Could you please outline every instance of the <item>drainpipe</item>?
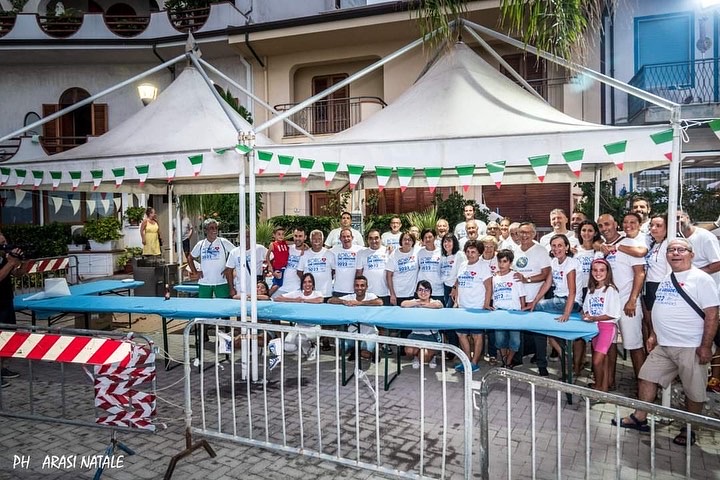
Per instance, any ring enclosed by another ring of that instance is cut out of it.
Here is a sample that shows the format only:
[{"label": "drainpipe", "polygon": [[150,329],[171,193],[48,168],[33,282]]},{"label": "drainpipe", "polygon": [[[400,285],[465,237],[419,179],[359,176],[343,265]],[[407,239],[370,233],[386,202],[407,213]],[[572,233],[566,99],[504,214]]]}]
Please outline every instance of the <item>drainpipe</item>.
[{"label": "drainpipe", "polygon": [[[240,61],[245,69],[246,75],[246,87],[250,92],[254,91],[254,84],[252,67],[250,63],[242,56],[240,56]],[[250,96],[246,95],[246,109],[250,112],[254,119],[255,116],[254,111],[254,103]]]}]

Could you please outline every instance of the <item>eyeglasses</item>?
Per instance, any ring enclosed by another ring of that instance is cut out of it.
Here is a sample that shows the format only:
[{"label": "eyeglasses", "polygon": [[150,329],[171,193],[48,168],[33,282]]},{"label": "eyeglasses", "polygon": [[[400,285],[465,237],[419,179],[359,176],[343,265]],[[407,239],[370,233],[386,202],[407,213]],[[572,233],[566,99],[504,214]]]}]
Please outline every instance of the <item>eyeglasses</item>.
[{"label": "eyeglasses", "polygon": [[671,247],[667,249],[667,253],[670,254],[676,253],[683,254],[687,252],[692,251],[691,250],[685,247]]},{"label": "eyeglasses", "polygon": [[431,292],[431,290],[423,287],[419,287],[417,290],[418,293],[427,293]]}]

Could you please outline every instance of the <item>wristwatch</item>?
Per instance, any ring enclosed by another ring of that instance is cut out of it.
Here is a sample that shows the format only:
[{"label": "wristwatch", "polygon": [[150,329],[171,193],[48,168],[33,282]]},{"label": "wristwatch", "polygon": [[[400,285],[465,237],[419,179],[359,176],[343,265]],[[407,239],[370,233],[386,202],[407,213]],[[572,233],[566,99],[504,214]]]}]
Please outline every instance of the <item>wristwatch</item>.
[{"label": "wristwatch", "polygon": [[531,278],[532,277],[525,277],[526,283],[532,283]]}]

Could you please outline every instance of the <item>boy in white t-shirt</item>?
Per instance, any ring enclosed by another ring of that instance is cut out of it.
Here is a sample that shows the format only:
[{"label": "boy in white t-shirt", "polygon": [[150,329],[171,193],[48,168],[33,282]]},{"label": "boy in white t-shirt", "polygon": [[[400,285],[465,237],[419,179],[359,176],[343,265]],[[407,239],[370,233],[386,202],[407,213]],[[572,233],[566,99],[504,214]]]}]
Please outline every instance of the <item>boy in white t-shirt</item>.
[{"label": "boy in white t-shirt", "polygon": [[[493,277],[493,307],[497,310],[509,310],[520,311],[525,309],[525,290],[523,284],[515,280],[511,266],[514,259],[514,253],[508,249],[502,249],[497,254],[497,271]],[[513,369],[513,364],[512,360],[514,355],[520,348],[520,331],[512,330],[496,330],[494,334],[499,357],[503,367]]]}]

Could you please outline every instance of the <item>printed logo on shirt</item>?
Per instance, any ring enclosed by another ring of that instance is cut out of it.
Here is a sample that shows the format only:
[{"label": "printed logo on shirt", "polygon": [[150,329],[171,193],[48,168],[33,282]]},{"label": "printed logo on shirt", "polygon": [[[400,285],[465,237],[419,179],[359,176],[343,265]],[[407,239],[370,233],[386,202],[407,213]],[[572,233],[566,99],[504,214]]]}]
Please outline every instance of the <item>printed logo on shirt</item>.
[{"label": "printed logo on shirt", "polygon": [[494,284],[493,289],[493,298],[495,302],[506,300],[512,300],[512,290],[513,282],[508,281],[506,282],[498,282]]},{"label": "printed logo on shirt", "polygon": [[209,261],[216,260],[220,258],[220,246],[210,246],[206,248],[201,252],[201,261]]},{"label": "printed logo on shirt", "polygon": [[288,261],[287,268],[290,269],[297,269],[298,265],[299,265],[300,257],[299,255],[291,255],[288,257]]},{"label": "printed logo on shirt", "polygon": [[327,258],[325,257],[317,257],[315,258],[308,258],[307,263],[306,272],[315,273],[324,273],[328,271]]},{"label": "printed logo on shirt", "polygon": [[384,270],[386,265],[386,259],[381,255],[376,254],[372,254],[367,257],[367,266],[368,270]]},{"label": "printed logo on shirt", "polygon": [[594,316],[598,316],[603,314],[604,310],[605,297],[601,297],[589,296],[589,313]]},{"label": "printed logo on shirt", "polygon": [[420,272],[433,272],[438,270],[439,262],[439,257],[425,257],[420,260]]},{"label": "printed logo on shirt", "polygon": [[356,252],[339,252],[336,257],[336,267],[339,269],[343,268],[354,269],[356,268]]},{"label": "printed logo on shirt", "polygon": [[662,281],[657,290],[655,304],[670,306],[674,306],[678,304],[678,300],[680,297],[677,291],[671,281]]},{"label": "printed logo on shirt", "polygon": [[457,281],[458,279],[458,284],[460,288],[471,288],[474,283],[477,272],[473,271],[466,271],[458,275]]},{"label": "printed logo on shirt", "polygon": [[523,256],[518,258],[516,262],[516,266],[519,268],[524,268],[529,264],[529,260],[527,257]]},{"label": "printed logo on shirt", "polygon": [[416,256],[412,255],[407,257],[403,257],[398,260],[398,273],[405,273],[410,271],[415,270],[416,267],[415,262],[415,257]]}]

